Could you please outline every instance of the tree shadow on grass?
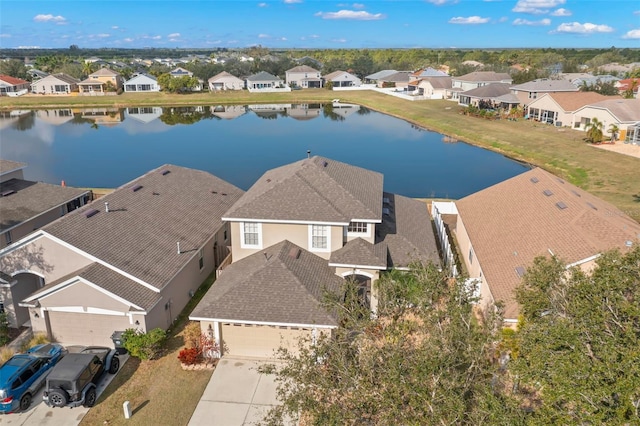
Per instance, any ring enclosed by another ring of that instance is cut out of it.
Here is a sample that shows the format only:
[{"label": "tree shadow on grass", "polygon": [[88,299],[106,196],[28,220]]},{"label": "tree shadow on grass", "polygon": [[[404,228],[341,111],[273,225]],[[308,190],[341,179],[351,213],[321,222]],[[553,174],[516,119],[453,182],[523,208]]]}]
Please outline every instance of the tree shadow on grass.
[{"label": "tree shadow on grass", "polygon": [[149,400],[146,400],[143,402],[135,408],[132,412],[132,416],[136,415],[136,413],[137,413],[146,406],[149,402]]}]

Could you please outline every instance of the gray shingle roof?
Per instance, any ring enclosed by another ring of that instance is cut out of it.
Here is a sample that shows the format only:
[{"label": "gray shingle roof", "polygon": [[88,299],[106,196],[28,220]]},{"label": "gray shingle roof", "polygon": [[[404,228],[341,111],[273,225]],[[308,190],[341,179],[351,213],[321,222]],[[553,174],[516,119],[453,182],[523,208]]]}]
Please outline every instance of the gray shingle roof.
[{"label": "gray shingle roof", "polygon": [[[197,251],[222,225],[221,216],[244,192],[231,184],[206,172],[170,165],[165,165],[153,170],[82,208],[75,211],[42,228],[48,233],[111,265],[124,271],[159,289],[163,288]],[[87,218],[86,213],[93,209],[98,210],[97,214]],[[182,254],[177,254],[177,241],[181,244]],[[109,203],[109,213],[105,212],[105,202]]]},{"label": "gray shingle roof", "polygon": [[0,194],[12,191],[16,191],[6,196],[0,196],[0,230],[4,231],[46,212],[63,205],[79,197],[84,194],[89,194],[90,190],[65,187],[40,182],[36,182],[18,179],[11,179],[0,184]]},{"label": "gray shingle roof", "polygon": [[380,220],[382,212],[383,175],[366,169],[317,156],[309,158],[268,171],[256,182],[223,217],[238,220],[242,219],[271,220],[347,223],[354,219],[367,220]]},{"label": "gray shingle roof", "polygon": [[292,68],[286,71],[288,73],[296,73],[309,72],[316,73],[319,71],[307,65],[301,65]]},{"label": "gray shingle roof", "polygon": [[538,79],[521,84],[512,86],[511,89],[514,91],[539,92],[577,92],[579,89],[571,82],[567,80]]},{"label": "gray shingle roof", "polygon": [[387,245],[384,241],[374,245],[361,238],[357,238],[348,242],[341,248],[331,254],[329,262],[331,266],[343,265],[356,266],[368,266],[380,269],[387,269],[387,257],[388,259]]},{"label": "gray shingle roof", "polygon": [[26,167],[26,163],[25,163],[14,161],[4,159],[0,159],[0,176],[7,173],[12,172],[16,170],[21,169]]},{"label": "gray shingle roof", "polygon": [[605,109],[612,113],[620,122],[636,122],[640,121],[640,99],[609,99],[591,104],[586,107]]},{"label": "gray shingle roof", "polygon": [[510,75],[506,73],[498,73],[491,71],[475,71],[477,72],[472,72],[459,77],[452,78],[457,81],[478,82],[502,82],[513,81]]},{"label": "gray shingle roof", "polygon": [[504,95],[511,94],[510,85],[506,83],[494,83],[468,90],[461,94],[477,98],[496,98]]},{"label": "gray shingle roof", "polygon": [[263,71],[259,72],[259,73],[252,75],[248,77],[247,78],[248,81],[271,81],[280,80],[279,78],[267,72]]},{"label": "gray shingle roof", "polygon": [[336,326],[336,318],[321,306],[325,290],[338,294],[341,290],[343,280],[334,273],[325,260],[286,240],[229,265],[220,276],[190,315],[191,319],[216,319],[234,321],[251,321],[271,323]]},{"label": "gray shingle roof", "polygon": [[367,79],[372,80],[376,80],[381,79],[390,75],[397,73],[399,71],[393,70],[382,70],[372,74],[371,74],[365,77]]},{"label": "gray shingle roof", "polygon": [[383,223],[376,226],[376,243],[383,242],[387,243],[391,267],[408,267],[415,261],[427,262],[431,261],[438,265],[440,261],[430,215],[425,202],[386,192],[383,197],[389,201],[385,206],[388,210],[388,214],[383,214]]},{"label": "gray shingle roof", "polygon": [[148,311],[162,298],[160,294],[120,274],[105,266],[98,263],[92,263],[84,268],[60,278],[50,283],[29,296],[29,300],[34,300],[49,292],[58,285],[74,277],[79,277],[87,281],[100,287],[108,292],[129,302],[144,310]]}]

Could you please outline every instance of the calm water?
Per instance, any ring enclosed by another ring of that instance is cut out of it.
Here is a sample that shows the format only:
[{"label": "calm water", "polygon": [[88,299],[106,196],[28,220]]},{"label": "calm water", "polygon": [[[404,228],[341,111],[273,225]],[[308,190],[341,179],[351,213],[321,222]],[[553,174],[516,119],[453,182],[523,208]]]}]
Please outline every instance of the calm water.
[{"label": "calm water", "polygon": [[498,154],[463,143],[447,141],[443,135],[419,129],[404,121],[353,105],[335,104],[317,105],[269,105],[167,108],[154,107],[115,109],[13,111],[0,116],[0,158],[27,163],[24,178],[58,184],[63,180],[70,186],[115,188],[154,168],[168,163],[207,171],[246,190],[268,169],[305,158],[309,149],[312,155],[320,155],[383,173],[385,190],[412,197],[436,197],[459,198],[526,171],[527,167]]}]

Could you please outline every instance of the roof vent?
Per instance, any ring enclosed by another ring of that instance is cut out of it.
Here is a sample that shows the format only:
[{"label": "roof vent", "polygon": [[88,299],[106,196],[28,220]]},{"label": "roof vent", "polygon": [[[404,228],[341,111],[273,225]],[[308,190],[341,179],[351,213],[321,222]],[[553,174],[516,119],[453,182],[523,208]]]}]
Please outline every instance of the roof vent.
[{"label": "roof vent", "polygon": [[99,213],[99,210],[95,209],[88,210],[85,214],[86,217],[89,218]]},{"label": "roof vent", "polygon": [[625,246],[630,248],[631,246],[632,248],[633,242],[631,240],[627,240],[626,242],[625,240]]},{"label": "roof vent", "polygon": [[8,190],[1,193],[2,197],[5,197],[15,193],[17,192],[14,190]]},{"label": "roof vent", "polygon": [[539,182],[539,179],[537,177],[533,177],[529,180],[533,183],[534,183],[534,184]]},{"label": "roof vent", "polygon": [[289,252],[289,257],[296,259],[298,259],[301,253],[301,251],[299,248],[295,247],[293,247]]},{"label": "roof vent", "polygon": [[170,172],[170,170],[163,170],[161,173],[163,176],[169,174]]},{"label": "roof vent", "polygon": [[323,167],[327,167],[328,166],[328,162],[325,161],[323,164]]},{"label": "roof vent", "polygon": [[562,201],[560,201],[556,203],[556,206],[560,209],[562,210],[567,208],[568,206]]},{"label": "roof vent", "polygon": [[580,193],[579,193],[575,190],[571,190],[571,192],[575,195],[579,197],[581,197]]},{"label": "roof vent", "polygon": [[549,196],[553,195],[553,192],[551,190],[547,189],[546,188],[543,192],[543,193],[545,196]]},{"label": "roof vent", "polygon": [[517,266],[515,269],[517,275],[521,278],[525,275],[525,268],[522,266]]},{"label": "roof vent", "polygon": [[595,210],[599,210],[598,209],[596,206],[589,202],[585,203],[590,207]]},{"label": "roof vent", "polygon": [[222,196],[227,196],[227,193],[221,193]]},{"label": "roof vent", "polygon": [[218,192],[214,190],[212,190],[211,193],[213,194],[217,194]]},{"label": "roof vent", "polygon": [[137,185],[132,188],[133,193],[134,192],[136,192],[143,188],[143,186],[141,185]]},{"label": "roof vent", "polygon": [[109,213],[107,212],[111,211],[109,209],[109,203],[107,202],[104,203],[105,207],[105,212]]}]

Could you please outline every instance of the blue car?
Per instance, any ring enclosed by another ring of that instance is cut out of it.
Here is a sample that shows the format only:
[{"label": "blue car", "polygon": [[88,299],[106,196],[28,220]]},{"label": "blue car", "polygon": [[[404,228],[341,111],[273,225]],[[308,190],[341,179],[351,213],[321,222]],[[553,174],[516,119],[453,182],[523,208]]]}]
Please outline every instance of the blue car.
[{"label": "blue car", "polygon": [[58,344],[42,344],[30,348],[26,353],[16,354],[0,367],[0,413],[7,413],[23,411],[29,408],[33,396],[43,384],[50,370],[67,352],[65,348]]}]

